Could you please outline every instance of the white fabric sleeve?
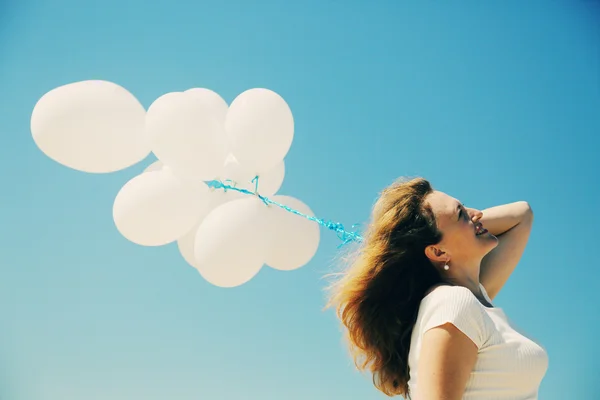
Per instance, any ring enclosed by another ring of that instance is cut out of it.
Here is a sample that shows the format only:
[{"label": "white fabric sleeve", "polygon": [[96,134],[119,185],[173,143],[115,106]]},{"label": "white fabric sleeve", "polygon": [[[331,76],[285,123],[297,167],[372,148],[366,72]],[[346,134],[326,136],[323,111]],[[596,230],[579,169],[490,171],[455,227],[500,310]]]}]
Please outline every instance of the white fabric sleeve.
[{"label": "white fabric sleeve", "polygon": [[478,349],[481,348],[489,336],[488,322],[483,307],[469,289],[459,286],[440,286],[432,291],[427,297],[422,321],[421,330],[422,334],[431,329],[448,323],[452,324],[474,342]]}]

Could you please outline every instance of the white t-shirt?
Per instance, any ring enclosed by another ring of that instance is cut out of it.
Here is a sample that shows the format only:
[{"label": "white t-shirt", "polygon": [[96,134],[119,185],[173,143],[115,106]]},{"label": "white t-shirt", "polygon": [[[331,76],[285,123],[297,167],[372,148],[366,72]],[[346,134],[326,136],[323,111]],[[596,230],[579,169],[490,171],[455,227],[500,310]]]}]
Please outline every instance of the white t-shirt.
[{"label": "white t-shirt", "polygon": [[[539,345],[515,330],[502,309],[484,307],[470,290],[464,287],[443,285],[436,288],[421,301],[417,319],[412,335],[409,356],[410,378],[408,382],[410,393],[414,398],[418,385],[418,357],[420,353],[423,335],[427,330],[450,322],[474,342],[478,349],[477,360],[466,386],[462,400],[537,400],[539,387],[548,367],[548,357],[546,351]],[[485,298],[491,303],[485,289],[481,286]]]}]

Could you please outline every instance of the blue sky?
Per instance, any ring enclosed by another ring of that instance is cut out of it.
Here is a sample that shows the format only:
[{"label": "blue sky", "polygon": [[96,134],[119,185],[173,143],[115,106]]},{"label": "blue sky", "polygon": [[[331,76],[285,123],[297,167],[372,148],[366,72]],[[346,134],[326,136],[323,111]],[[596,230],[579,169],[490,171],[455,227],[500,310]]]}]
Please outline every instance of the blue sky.
[{"label": "blue sky", "polygon": [[146,106],[163,93],[203,86],[219,92],[229,103],[240,91],[263,86],[279,92],[289,103],[296,121],[296,137],[286,160],[287,174],[281,192],[303,200],[321,217],[351,224],[366,220],[377,192],[399,176],[424,176],[469,206],[481,208],[518,200],[529,200],[537,217],[525,257],[496,301],[517,325],[548,348],[551,365],[541,387],[541,400],[600,397],[598,381],[600,316],[596,298],[600,285],[597,250],[600,110],[600,4],[596,1],[458,2],[400,1],[188,1],[160,2],[106,0],[102,2],[7,0],[0,2],[0,227],[0,398],[9,400],[320,399],[381,399],[368,378],[353,371],[332,311],[324,311],[323,277],[334,265],[339,241],[332,232],[323,232],[319,252],[309,265],[292,273],[263,269],[252,282],[231,291],[210,286],[178,256],[176,245],[146,249],[121,238],[112,221],[112,202],[119,188],[152,160],[110,175],[88,175],[55,164],[35,147],[29,129],[29,117],[37,99],[55,86],[86,79],[105,79],[124,85]]}]

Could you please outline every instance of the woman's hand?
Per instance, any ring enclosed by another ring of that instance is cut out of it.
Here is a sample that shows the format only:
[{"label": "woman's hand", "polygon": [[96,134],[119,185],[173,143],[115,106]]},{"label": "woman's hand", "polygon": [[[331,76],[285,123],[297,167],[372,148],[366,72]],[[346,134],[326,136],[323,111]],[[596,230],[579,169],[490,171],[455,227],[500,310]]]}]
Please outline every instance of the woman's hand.
[{"label": "woman's hand", "polygon": [[477,209],[466,207],[465,208],[466,210],[471,219],[474,223],[478,222],[483,216],[483,212]]}]

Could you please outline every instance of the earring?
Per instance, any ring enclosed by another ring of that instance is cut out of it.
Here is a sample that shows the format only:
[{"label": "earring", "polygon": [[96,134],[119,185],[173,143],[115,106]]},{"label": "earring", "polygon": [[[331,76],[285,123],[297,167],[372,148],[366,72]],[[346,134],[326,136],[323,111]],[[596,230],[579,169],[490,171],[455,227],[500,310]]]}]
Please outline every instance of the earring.
[{"label": "earring", "polygon": [[446,264],[444,266],[444,270],[448,271],[450,267],[448,266],[450,265]]}]

